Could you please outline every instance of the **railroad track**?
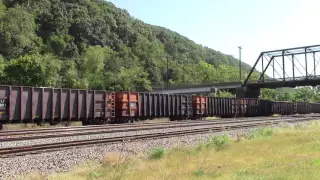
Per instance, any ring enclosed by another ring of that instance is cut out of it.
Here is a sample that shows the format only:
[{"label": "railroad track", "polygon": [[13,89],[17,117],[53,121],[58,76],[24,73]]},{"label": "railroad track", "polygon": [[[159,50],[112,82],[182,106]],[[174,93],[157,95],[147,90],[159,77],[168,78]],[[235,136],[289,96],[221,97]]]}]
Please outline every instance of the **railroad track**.
[{"label": "railroad track", "polygon": [[[199,120],[201,121],[195,120],[190,120],[186,121],[175,121],[167,122],[153,123],[155,122],[149,123],[136,123],[116,124],[98,125],[82,126],[64,127],[44,128],[34,129],[14,130],[4,130],[0,131],[0,137],[7,135],[5,134],[16,135],[33,132],[36,133],[43,133],[44,131],[48,132],[53,131],[53,132],[64,131],[69,130],[67,131],[72,131],[85,129],[96,128],[117,127],[124,127],[126,126],[135,127],[143,125],[166,124],[180,124],[189,123],[206,122],[204,121],[212,122],[214,121],[212,120]],[[216,121],[224,121],[237,120],[241,120],[254,119],[252,118],[259,119],[270,119],[281,118],[279,117],[274,117],[267,116],[263,117],[251,117],[231,118],[226,118],[213,120]],[[283,118],[289,118],[293,116],[291,116],[283,116]],[[300,116],[294,116],[297,117],[302,117]]]},{"label": "railroad track", "polygon": [[23,155],[40,153],[59,150],[67,148],[73,148],[81,146],[87,146],[97,144],[108,144],[124,142],[139,140],[166,138],[183,135],[200,134],[204,133],[213,132],[227,131],[244,128],[250,128],[259,126],[263,126],[279,124],[281,122],[300,122],[304,121],[313,120],[315,117],[306,117],[304,118],[287,118],[274,120],[270,121],[266,120],[258,121],[253,121],[245,123],[239,124],[234,124],[226,123],[222,126],[202,128],[197,129],[176,131],[159,133],[154,133],[138,135],[129,135],[118,137],[111,137],[107,138],[93,139],[73,141],[53,143],[42,144],[26,146],[3,148],[0,149],[0,157],[4,157],[19,156]]},{"label": "railroad track", "polygon": [[223,119],[212,121],[207,121],[203,120],[199,121],[177,122],[169,123],[150,123],[135,125],[128,125],[102,126],[98,126],[82,128],[74,128],[52,129],[42,130],[34,131],[36,130],[18,131],[13,131],[4,132],[0,133],[0,142],[18,141],[27,140],[37,139],[52,138],[64,137],[77,136],[98,134],[113,133],[134,131],[151,130],[155,129],[178,128],[190,127],[203,126],[208,126],[225,124],[240,123],[245,123],[255,121],[272,121],[281,119],[282,121],[286,119],[290,119],[291,117],[282,118],[276,117],[270,117],[266,118],[262,118],[232,119],[227,120]]}]

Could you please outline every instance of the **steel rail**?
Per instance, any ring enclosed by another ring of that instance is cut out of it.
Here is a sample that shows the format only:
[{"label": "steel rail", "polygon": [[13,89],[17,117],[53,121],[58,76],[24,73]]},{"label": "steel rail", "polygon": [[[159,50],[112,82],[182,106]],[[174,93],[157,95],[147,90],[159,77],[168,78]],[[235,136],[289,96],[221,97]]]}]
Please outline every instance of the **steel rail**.
[{"label": "steel rail", "polygon": [[182,135],[197,134],[201,134],[211,132],[229,131],[234,129],[249,128],[259,126],[264,126],[278,124],[281,122],[298,122],[311,120],[315,119],[311,117],[307,118],[293,119],[276,122],[272,121],[268,122],[256,122],[247,124],[229,125],[218,127],[203,128],[190,130],[175,131],[160,133],[156,133],[137,135],[133,135],[117,137],[96,139],[82,140],[63,142],[44,144],[26,146],[3,148],[0,149],[0,157],[8,157],[14,155],[14,156],[23,155],[34,153],[39,153],[58,150],[66,148],[92,145],[97,144],[106,144],[124,142],[128,141],[143,140],[157,138],[157,139],[162,138],[167,138]]},{"label": "steel rail", "polygon": [[[272,120],[273,121],[280,120],[282,119],[276,118],[272,118],[274,119],[250,119],[246,120],[220,121],[212,121],[208,122],[206,121],[199,123],[200,121],[194,123],[178,124],[167,124],[165,125],[153,124],[153,126],[147,126],[127,127],[123,127],[123,129],[110,128],[106,128],[100,129],[102,128],[96,128],[88,130],[81,130],[84,131],[88,131],[86,132],[82,132],[79,130],[75,130],[79,132],[74,133],[70,131],[64,131],[60,134],[48,134],[44,133],[39,135],[38,133],[36,136],[13,136],[7,135],[5,135],[10,137],[8,137],[0,138],[0,142],[18,141],[27,140],[39,139],[50,138],[66,137],[75,136],[91,135],[98,134],[112,133],[125,132],[139,131],[144,130],[165,129],[168,128],[180,128],[187,127],[204,126],[215,125],[228,124],[243,123],[255,121],[268,121]],[[281,120],[288,119],[290,118],[288,118],[284,118]],[[22,134],[25,135],[31,135],[29,134]],[[49,132],[52,133],[54,132]]]},{"label": "steel rail", "polygon": [[[5,134],[15,135],[31,132],[37,133],[46,131],[48,132],[52,131],[56,132],[59,130],[64,131],[66,130],[73,131],[77,129],[85,129],[98,128],[115,127],[115,128],[128,126],[133,127],[144,125],[164,124],[174,124],[193,123],[202,122],[206,121],[210,122],[213,120],[182,120],[184,121],[179,121],[161,122],[157,123],[153,122],[140,123],[136,123],[116,124],[99,125],[81,126],[65,127],[45,128],[33,129],[13,130],[8,130],[0,131],[0,136],[5,136]],[[276,117],[265,116],[261,116],[263,117],[251,117],[231,118],[219,118],[214,121],[218,121],[222,120],[222,121],[238,119],[239,120],[255,118],[262,119],[260,118],[270,119],[268,118],[272,119]],[[282,116],[285,117],[287,116]]]},{"label": "steel rail", "polygon": [[[0,131],[0,137],[9,136],[23,135],[27,135],[43,133],[51,133],[78,131],[90,130],[107,129],[117,128],[136,127],[148,126],[161,125],[174,125],[192,123],[214,122],[218,122],[223,121],[221,122],[235,121],[235,120],[239,121],[251,119],[263,119],[265,120],[272,119],[270,120],[282,118],[280,117],[248,117],[246,118],[229,118],[225,119],[207,120],[198,120],[184,121],[174,122],[174,121],[162,123],[150,123],[130,124],[125,124],[109,126],[110,125],[87,126],[83,126],[63,128],[50,128],[46,129],[46,128],[26,130],[22,130],[4,131]],[[292,118],[290,117],[281,117],[284,118]]]}]

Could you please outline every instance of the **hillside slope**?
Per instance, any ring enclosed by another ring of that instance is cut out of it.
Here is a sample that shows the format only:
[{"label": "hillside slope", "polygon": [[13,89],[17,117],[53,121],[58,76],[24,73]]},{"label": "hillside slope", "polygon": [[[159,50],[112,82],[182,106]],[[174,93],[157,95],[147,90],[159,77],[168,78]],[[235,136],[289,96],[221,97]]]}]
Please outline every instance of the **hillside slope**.
[{"label": "hillside slope", "polygon": [[[3,0],[0,4],[0,83],[20,85],[65,87],[72,88],[88,88],[114,90],[151,90],[152,86],[161,86],[166,82],[167,60],[170,68],[169,72],[170,84],[189,84],[210,82],[233,81],[238,78],[238,61],[233,56],[227,55],[197,44],[182,35],[162,27],[152,26],[130,16],[127,11],[116,7],[112,3],[100,0]],[[251,69],[247,64],[243,63],[244,70]]]}]

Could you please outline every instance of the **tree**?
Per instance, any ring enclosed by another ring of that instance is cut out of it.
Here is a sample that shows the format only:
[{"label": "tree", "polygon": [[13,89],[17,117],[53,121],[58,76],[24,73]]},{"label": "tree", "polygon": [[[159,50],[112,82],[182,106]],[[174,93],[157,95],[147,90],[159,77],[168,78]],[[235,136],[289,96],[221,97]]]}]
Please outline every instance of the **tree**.
[{"label": "tree", "polygon": [[5,67],[3,72],[6,76],[6,83],[9,84],[15,85],[36,86],[45,86],[58,87],[61,85],[59,84],[60,78],[59,74],[61,67],[60,61],[50,54],[43,55],[37,54],[33,54],[31,55],[23,56],[16,59],[10,61]]},{"label": "tree", "polygon": [[[146,91],[152,90],[152,86],[161,86],[167,82],[167,74],[173,76],[169,80],[169,85],[194,84],[233,81],[238,78],[238,60],[234,57],[197,44],[182,35],[165,28],[144,23],[132,17],[126,10],[118,8],[109,2],[100,0],[2,0],[0,4],[0,54],[3,58],[0,62],[0,69],[3,83],[34,86],[47,86],[118,90],[139,90]],[[243,63],[244,72],[251,68]]]},{"label": "tree", "polygon": [[4,58],[0,55],[0,83],[5,83],[6,76],[5,75],[4,70],[6,67],[6,62]]},{"label": "tree", "polygon": [[72,60],[66,60],[62,62],[62,67],[60,72],[61,80],[61,87],[66,88],[84,88],[82,89],[88,88],[88,84],[85,84],[78,76],[78,71],[76,67],[76,63]]},{"label": "tree", "polygon": [[35,32],[37,28],[34,17],[31,13],[27,12],[22,6],[17,6],[13,8],[9,8],[3,16],[3,9],[2,7],[0,18],[0,47],[1,53],[5,56],[10,58],[25,54],[37,47],[41,40],[37,36]]},{"label": "tree", "polygon": [[95,47],[90,47],[87,49],[83,59],[81,67],[82,77],[83,81],[86,82],[87,86],[91,88],[98,89],[104,89],[104,78],[103,74],[104,68],[104,61],[106,57],[106,53],[104,48],[99,46],[93,46]]}]

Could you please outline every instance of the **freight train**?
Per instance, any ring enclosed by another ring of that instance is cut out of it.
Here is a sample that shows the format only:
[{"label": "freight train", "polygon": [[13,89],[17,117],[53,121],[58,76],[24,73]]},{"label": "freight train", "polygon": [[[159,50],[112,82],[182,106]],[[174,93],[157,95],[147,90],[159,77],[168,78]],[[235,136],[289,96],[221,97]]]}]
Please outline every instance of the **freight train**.
[{"label": "freight train", "polygon": [[57,88],[45,88],[21,86],[14,86],[0,85],[0,128],[2,128],[2,124],[11,123],[40,123],[47,122],[52,125],[63,122],[69,123],[73,121],[82,121],[83,125],[132,122],[142,120],[158,118],[168,118],[171,120],[177,120],[198,119],[215,116],[220,117],[239,117],[268,116],[275,114],[287,115],[294,114],[320,113],[320,104],[301,102],[278,102],[252,98],[227,98],[207,96],[176,94],[164,94],[144,92],[112,92],[100,90],[67,89]]}]

